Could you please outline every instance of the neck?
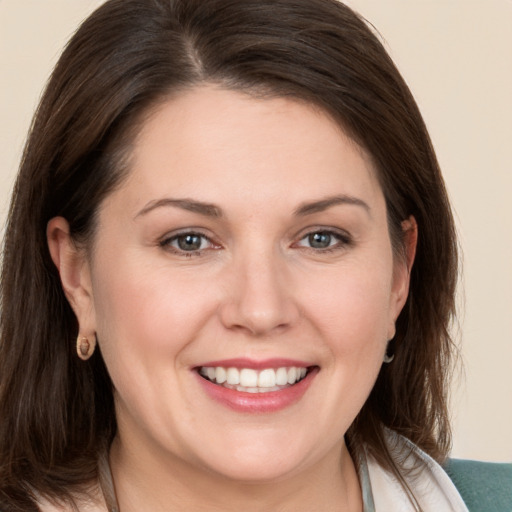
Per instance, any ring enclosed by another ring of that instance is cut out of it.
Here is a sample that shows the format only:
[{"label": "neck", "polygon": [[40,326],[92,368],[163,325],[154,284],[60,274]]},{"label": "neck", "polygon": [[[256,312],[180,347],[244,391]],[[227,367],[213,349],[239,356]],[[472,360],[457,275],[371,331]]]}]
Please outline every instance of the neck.
[{"label": "neck", "polygon": [[259,512],[263,510],[278,510],[282,512],[309,512],[313,510],[348,512],[359,512],[363,510],[360,486],[353,462],[344,443],[334,452],[329,454],[306,470],[282,477],[274,481],[255,482],[239,481],[219,475],[176,458],[163,458],[161,454],[151,454],[150,450],[141,454],[130,449],[117,437],[110,452],[111,468],[120,512],[132,512],[149,509],[155,512],[207,512],[239,512]]}]

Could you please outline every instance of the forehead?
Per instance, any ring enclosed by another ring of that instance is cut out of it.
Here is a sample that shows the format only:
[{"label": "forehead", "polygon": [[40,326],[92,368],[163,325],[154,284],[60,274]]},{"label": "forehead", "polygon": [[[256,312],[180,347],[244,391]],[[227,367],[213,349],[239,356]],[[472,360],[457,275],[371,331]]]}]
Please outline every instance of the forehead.
[{"label": "forehead", "polygon": [[379,195],[380,190],[370,156],[350,138],[331,117],[314,105],[288,98],[255,98],[247,94],[209,86],[189,90],[157,105],[146,118],[134,142],[129,183],[140,192],[156,197],[163,194],[188,196],[207,201],[213,200],[215,193],[233,194],[240,198],[253,198],[259,195],[263,201],[287,198],[299,202],[309,198],[304,196],[326,196],[333,187],[340,193]]}]

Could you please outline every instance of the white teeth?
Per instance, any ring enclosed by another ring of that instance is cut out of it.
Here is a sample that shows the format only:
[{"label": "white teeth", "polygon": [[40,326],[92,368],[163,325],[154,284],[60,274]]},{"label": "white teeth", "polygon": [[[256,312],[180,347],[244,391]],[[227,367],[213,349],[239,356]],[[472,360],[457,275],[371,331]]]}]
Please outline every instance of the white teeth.
[{"label": "white teeth", "polygon": [[254,387],[258,386],[258,374],[255,370],[251,369],[242,369],[240,372],[240,385],[247,387]]},{"label": "white teeth", "polygon": [[251,393],[257,393],[259,392],[259,388],[257,387],[251,387],[237,386],[236,390],[237,389],[239,391],[243,391]]},{"label": "white teeth", "polygon": [[227,383],[231,385],[236,385],[240,384],[240,374],[237,368],[228,368],[227,371]]},{"label": "white teeth", "polygon": [[221,367],[200,367],[199,373],[214,383],[240,391],[252,393],[275,391],[279,390],[294,384],[304,378],[307,373],[307,368],[303,367],[291,367],[267,368],[259,371],[247,368],[240,369],[232,367],[227,368]]},{"label": "white teeth", "polygon": [[215,368],[211,367],[208,367],[210,368],[207,368],[207,376],[209,380],[214,380],[216,376],[216,372]]},{"label": "white teeth", "polygon": [[215,379],[218,384],[221,384],[227,381],[227,374],[226,370],[222,367],[216,367],[215,370]]},{"label": "white teeth", "polygon": [[297,379],[297,369],[294,367],[292,367],[288,369],[288,383],[291,384],[295,383]]},{"label": "white teeth", "polygon": [[276,372],[276,384],[280,386],[286,385],[288,382],[288,373],[287,368],[280,367]]},{"label": "white teeth", "polygon": [[[284,388],[282,387],[284,386],[273,386],[275,387],[267,388],[259,388],[259,392],[262,393],[274,391],[278,391]],[[288,387],[287,385],[286,387]]]},{"label": "white teeth", "polygon": [[272,369],[266,369],[262,371],[261,371],[258,377],[258,387],[263,387],[267,388],[274,387],[276,383],[276,372]]}]

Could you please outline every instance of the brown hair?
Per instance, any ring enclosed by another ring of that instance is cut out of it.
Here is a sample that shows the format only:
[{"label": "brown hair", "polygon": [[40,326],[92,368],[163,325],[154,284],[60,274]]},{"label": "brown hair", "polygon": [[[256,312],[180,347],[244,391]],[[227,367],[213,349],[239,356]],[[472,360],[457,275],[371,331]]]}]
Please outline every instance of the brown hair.
[{"label": "brown hair", "polygon": [[56,67],[36,113],[13,194],[4,245],[1,281],[0,398],[0,503],[8,510],[37,510],[34,497],[40,494],[71,501],[71,493],[82,490],[97,478],[98,455],[109,446],[116,430],[111,382],[99,351],[86,364],[78,359],[73,346],[78,327],[47,249],[46,226],[50,218],[60,215],[68,220],[73,238],[86,244],[94,232],[97,207],[129,171],[130,145],[147,110],[175,92],[206,81],[260,96],[287,96],[314,103],[338,120],[345,130],[372,155],[386,199],[391,236],[397,253],[401,252],[401,221],[413,214],[418,224],[419,238],[408,301],[397,322],[393,364],[383,365],[372,393],[347,434],[352,451],[364,444],[385,468],[391,465],[383,436],[384,426],[404,435],[440,461],[447,454],[450,438],[446,402],[446,378],[450,365],[451,342],[448,329],[454,310],[454,297],[457,274],[457,246],[452,216],[441,174],[425,125],[409,90],[378,39],[359,16],[335,0],[109,0],[90,16],[71,39]]}]

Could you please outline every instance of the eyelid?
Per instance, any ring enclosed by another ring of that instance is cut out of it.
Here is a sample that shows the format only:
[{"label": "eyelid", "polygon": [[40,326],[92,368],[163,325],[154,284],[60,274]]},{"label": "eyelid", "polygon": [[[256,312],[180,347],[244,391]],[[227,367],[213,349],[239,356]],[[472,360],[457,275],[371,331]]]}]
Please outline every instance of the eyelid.
[{"label": "eyelid", "polygon": [[[296,241],[292,245],[304,248],[305,249],[310,249],[318,253],[343,248],[353,244],[353,238],[351,234],[345,230],[339,228],[322,226],[315,226],[313,227],[309,227],[302,231],[295,237]],[[299,245],[297,245],[309,236],[317,233],[321,233],[328,234],[336,238],[339,242],[331,246],[321,249]]]},{"label": "eyelid", "polygon": [[[198,255],[204,251],[220,249],[221,245],[215,242],[211,236],[207,234],[200,228],[190,227],[167,233],[158,240],[158,245],[164,249],[179,255],[189,256]],[[171,245],[173,241],[177,240],[180,237],[186,236],[189,235],[198,236],[208,241],[210,247],[188,251],[180,249]]]}]

